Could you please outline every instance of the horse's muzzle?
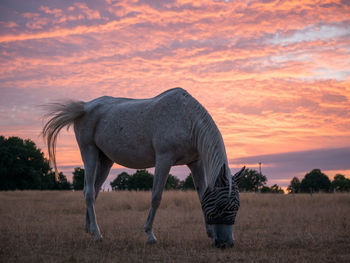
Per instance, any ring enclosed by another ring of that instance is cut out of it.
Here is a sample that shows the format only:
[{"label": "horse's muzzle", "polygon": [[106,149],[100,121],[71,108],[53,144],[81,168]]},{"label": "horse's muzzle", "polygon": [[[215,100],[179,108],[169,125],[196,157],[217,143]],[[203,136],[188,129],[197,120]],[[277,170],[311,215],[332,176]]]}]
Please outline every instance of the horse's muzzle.
[{"label": "horse's muzzle", "polygon": [[233,247],[234,243],[233,232],[233,225],[227,225],[220,224],[216,225],[213,225],[214,234],[213,241],[213,245],[216,247],[224,249],[225,248],[229,247]]},{"label": "horse's muzzle", "polygon": [[222,242],[216,239],[214,239],[213,242],[213,246],[216,246],[214,247],[223,249],[228,248],[233,248],[234,244],[234,243],[233,239],[232,241]]}]

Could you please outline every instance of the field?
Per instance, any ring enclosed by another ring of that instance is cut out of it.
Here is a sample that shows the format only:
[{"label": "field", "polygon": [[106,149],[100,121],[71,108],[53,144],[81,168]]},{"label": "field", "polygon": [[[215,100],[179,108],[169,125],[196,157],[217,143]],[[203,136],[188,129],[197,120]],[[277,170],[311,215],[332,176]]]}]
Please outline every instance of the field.
[{"label": "field", "polygon": [[155,245],[146,245],[143,227],[148,212],[150,196],[150,192],[105,192],[100,195],[96,206],[97,218],[104,238],[103,242],[96,243],[84,232],[85,208],[82,192],[16,191],[14,192],[0,192],[0,262],[350,262],[350,194],[279,195],[246,193],[241,194],[241,208],[236,219],[234,230],[236,242],[234,248],[223,250],[211,247],[211,241],[206,236],[201,209],[196,192],[164,192],[162,203],[155,220],[154,230],[159,242]]}]

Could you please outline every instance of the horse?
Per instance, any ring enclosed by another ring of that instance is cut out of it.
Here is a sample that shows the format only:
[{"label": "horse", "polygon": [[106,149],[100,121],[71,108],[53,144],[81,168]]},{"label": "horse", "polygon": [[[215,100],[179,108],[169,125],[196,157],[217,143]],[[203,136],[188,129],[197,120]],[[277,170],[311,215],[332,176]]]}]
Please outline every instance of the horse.
[{"label": "horse", "polygon": [[238,183],[244,172],[245,166],[233,176],[231,176],[224,144],[221,134],[212,118],[204,107],[185,90],[181,88],[175,88],[166,91],[153,98],[143,99],[119,98],[107,96],[100,97],[88,102],[78,101],[70,101],[47,104],[47,112],[46,117],[50,118],[43,127],[42,134],[46,141],[50,160],[54,167],[56,176],[58,176],[55,154],[57,137],[61,129],[73,125],[75,135],[81,154],[85,170],[84,187],[83,192],[86,204],[86,217],[85,230],[97,241],[102,240],[101,232],[97,223],[95,211],[95,203],[102,185],[106,179],[114,162],[126,167],[136,169],[143,169],[155,167],[150,210],[144,228],[146,235],[146,242],[151,244],[157,241],[152,229],[154,219],[162,197],[162,193],[171,167],[177,165],[187,165],[190,169],[203,211],[207,235],[213,240],[213,244],[220,247],[234,244],[233,226],[239,206]]}]

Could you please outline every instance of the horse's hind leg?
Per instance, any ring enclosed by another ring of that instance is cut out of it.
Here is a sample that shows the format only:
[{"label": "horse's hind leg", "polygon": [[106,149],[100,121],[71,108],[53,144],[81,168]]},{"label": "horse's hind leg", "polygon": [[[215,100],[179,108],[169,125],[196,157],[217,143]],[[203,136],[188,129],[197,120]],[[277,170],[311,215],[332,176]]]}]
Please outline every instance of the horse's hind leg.
[{"label": "horse's hind leg", "polygon": [[85,169],[84,188],[84,194],[87,210],[87,214],[86,223],[89,231],[93,236],[95,240],[101,240],[102,238],[99,228],[97,224],[94,205],[95,197],[95,184],[99,150],[94,145],[89,145],[81,148],[81,153],[84,164]]},{"label": "horse's hind leg", "polygon": [[152,227],[156,212],[160,204],[164,187],[172,164],[171,159],[166,156],[158,156],[156,159],[156,163],[154,179],[153,184],[152,195],[151,208],[147,219],[145,224],[144,229],[147,235],[147,243],[151,244],[156,242],[156,238],[153,233]]},{"label": "horse's hind leg", "polygon": [[[97,197],[102,186],[106,179],[113,164],[113,160],[112,162],[108,157],[107,158],[103,152],[99,151],[99,159],[98,157],[96,176],[94,188],[95,190],[95,201],[93,202],[96,202]],[[87,233],[90,233],[90,222],[88,209],[86,209],[86,223],[85,227]]]},{"label": "horse's hind leg", "polygon": [[96,175],[95,186],[95,202],[96,200],[98,195],[100,191],[102,186],[106,179],[114,162],[109,159],[104,153],[100,151],[99,154],[99,158]]}]

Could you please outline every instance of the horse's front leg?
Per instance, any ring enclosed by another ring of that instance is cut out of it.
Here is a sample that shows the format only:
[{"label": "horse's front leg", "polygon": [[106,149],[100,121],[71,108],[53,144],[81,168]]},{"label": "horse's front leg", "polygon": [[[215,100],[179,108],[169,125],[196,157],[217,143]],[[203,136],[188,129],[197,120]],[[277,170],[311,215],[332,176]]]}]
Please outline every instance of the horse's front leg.
[{"label": "horse's front leg", "polygon": [[[86,207],[85,225],[85,227],[86,233],[90,233],[90,221],[89,217],[88,208]],[[86,186],[86,178],[84,175],[84,183],[83,194],[85,198]]]},{"label": "horse's front leg", "polygon": [[[206,189],[207,185],[204,174],[204,168],[201,160],[199,160],[188,164],[188,166],[191,171],[196,189],[198,193],[198,194],[200,201]],[[213,238],[213,231],[212,226],[207,223],[205,218],[204,217],[206,231],[207,235],[209,238]]]},{"label": "horse's front leg", "polygon": [[160,204],[164,187],[172,164],[171,159],[166,156],[160,156],[156,158],[156,163],[154,179],[153,183],[152,194],[151,207],[145,224],[144,229],[147,235],[147,240],[145,241],[149,244],[154,244],[157,240],[154,234],[153,235],[152,227],[156,212]]}]

